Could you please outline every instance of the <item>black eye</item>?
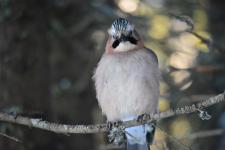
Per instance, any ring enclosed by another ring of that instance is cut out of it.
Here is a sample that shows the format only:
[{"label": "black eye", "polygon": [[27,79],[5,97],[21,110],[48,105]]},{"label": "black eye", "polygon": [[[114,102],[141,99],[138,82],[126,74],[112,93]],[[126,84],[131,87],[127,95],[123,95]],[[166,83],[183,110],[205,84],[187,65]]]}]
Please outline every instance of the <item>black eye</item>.
[{"label": "black eye", "polygon": [[137,44],[137,40],[134,38],[133,37],[129,37],[128,41],[129,40],[132,44]]},{"label": "black eye", "polygon": [[112,45],[113,48],[115,48],[119,45],[120,41],[119,40],[115,40]]},{"label": "black eye", "polygon": [[131,30],[128,34],[128,36],[132,36],[132,32]]}]

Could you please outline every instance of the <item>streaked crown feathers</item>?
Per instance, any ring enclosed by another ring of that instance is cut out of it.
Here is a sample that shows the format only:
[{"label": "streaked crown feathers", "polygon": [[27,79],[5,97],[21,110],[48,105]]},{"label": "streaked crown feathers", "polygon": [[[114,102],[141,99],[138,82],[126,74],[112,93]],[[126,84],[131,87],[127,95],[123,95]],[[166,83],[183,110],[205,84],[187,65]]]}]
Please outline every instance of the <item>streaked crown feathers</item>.
[{"label": "streaked crown feathers", "polygon": [[122,33],[124,36],[125,34],[125,36],[130,34],[134,29],[134,25],[127,20],[128,19],[123,18],[119,18],[117,19],[113,22],[111,27],[108,31],[109,34],[114,37],[120,37]]}]

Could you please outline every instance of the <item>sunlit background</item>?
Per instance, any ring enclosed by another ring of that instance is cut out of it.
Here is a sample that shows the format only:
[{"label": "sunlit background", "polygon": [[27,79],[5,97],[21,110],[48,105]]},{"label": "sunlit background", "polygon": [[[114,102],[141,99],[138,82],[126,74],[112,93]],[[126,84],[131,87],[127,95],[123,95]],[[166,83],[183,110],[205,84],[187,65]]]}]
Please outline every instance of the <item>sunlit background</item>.
[{"label": "sunlit background", "polygon": [[[221,0],[188,0],[184,1],[176,0],[92,0],[88,1],[78,0],[0,0],[0,110],[4,112],[32,116],[36,114],[44,119],[58,123],[73,124],[93,124],[106,122],[97,104],[92,78],[93,71],[103,52],[107,37],[107,31],[113,20],[119,17],[126,17],[134,23],[137,30],[144,40],[146,47],[150,48],[158,55],[161,74],[159,108],[161,112],[202,101],[225,90],[225,44],[225,17],[224,12],[225,2]],[[154,150],[177,150],[186,149],[223,150],[225,146],[225,139],[224,132],[214,135],[213,130],[225,128],[225,120],[224,103],[220,103],[205,110],[213,117],[209,120],[201,120],[197,113],[172,117],[158,122],[154,142],[150,149]],[[23,143],[17,143],[4,137],[0,136],[0,149],[11,150],[25,150],[29,149],[36,150],[44,149],[65,150],[93,150],[120,149],[114,146],[109,145],[106,136],[102,134],[82,135],[61,135],[35,129],[2,123],[0,123],[0,132],[14,136],[23,141]],[[200,132],[212,131],[212,134],[199,137]]]}]

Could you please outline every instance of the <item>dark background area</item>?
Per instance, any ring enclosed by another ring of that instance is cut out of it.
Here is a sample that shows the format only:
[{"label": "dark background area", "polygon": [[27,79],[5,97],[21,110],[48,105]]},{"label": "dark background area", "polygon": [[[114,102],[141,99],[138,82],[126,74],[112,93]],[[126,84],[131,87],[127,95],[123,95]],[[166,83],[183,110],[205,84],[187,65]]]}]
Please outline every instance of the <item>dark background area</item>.
[{"label": "dark background area", "polygon": [[[105,122],[97,103],[92,77],[94,69],[104,50],[107,34],[107,30],[111,25],[112,21],[118,17],[127,17],[133,22],[143,38],[147,47],[151,48],[157,53],[162,74],[159,110],[164,111],[194,103],[225,91],[225,12],[225,0],[188,0],[184,1],[176,0],[113,0],[91,0],[87,1],[81,0],[0,0],[0,111],[4,112],[29,116],[40,115],[44,120],[67,124],[92,124]],[[156,144],[152,145],[152,150],[175,149],[185,149],[185,145],[195,150],[201,149],[208,150],[225,150],[225,135],[196,138],[190,138],[190,134],[197,133],[201,131],[225,128],[225,120],[224,103],[222,102],[205,110],[213,117],[209,120],[201,120],[197,114],[184,115],[163,120],[158,123],[161,129],[157,129],[155,138]],[[16,125],[8,124],[0,122],[0,132],[16,137],[23,143],[17,143],[0,135],[0,150],[6,150],[73,150],[102,150],[107,149],[107,141],[103,134],[74,134],[69,136]],[[186,32],[193,20],[193,31],[212,42],[207,45],[194,35]],[[180,142],[175,141],[175,136]],[[165,134],[173,136],[172,138]]]}]

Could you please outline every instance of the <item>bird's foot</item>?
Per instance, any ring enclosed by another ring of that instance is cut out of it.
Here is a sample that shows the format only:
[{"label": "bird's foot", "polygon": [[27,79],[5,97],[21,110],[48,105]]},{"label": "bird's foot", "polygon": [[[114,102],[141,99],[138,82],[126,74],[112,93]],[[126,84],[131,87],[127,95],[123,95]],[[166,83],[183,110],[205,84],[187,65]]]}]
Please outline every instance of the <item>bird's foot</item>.
[{"label": "bird's foot", "polygon": [[114,127],[119,127],[122,123],[122,121],[118,121],[114,122],[107,122],[107,129],[110,130]]},{"label": "bird's foot", "polygon": [[137,121],[143,123],[150,119],[151,118],[150,115],[145,113],[146,114],[139,115],[137,119]]},{"label": "bird's foot", "polygon": [[109,129],[108,139],[110,143],[113,143],[117,145],[120,145],[125,142],[125,129],[122,125],[122,122],[120,121],[116,121],[118,122],[108,122],[107,125],[108,131]]}]

